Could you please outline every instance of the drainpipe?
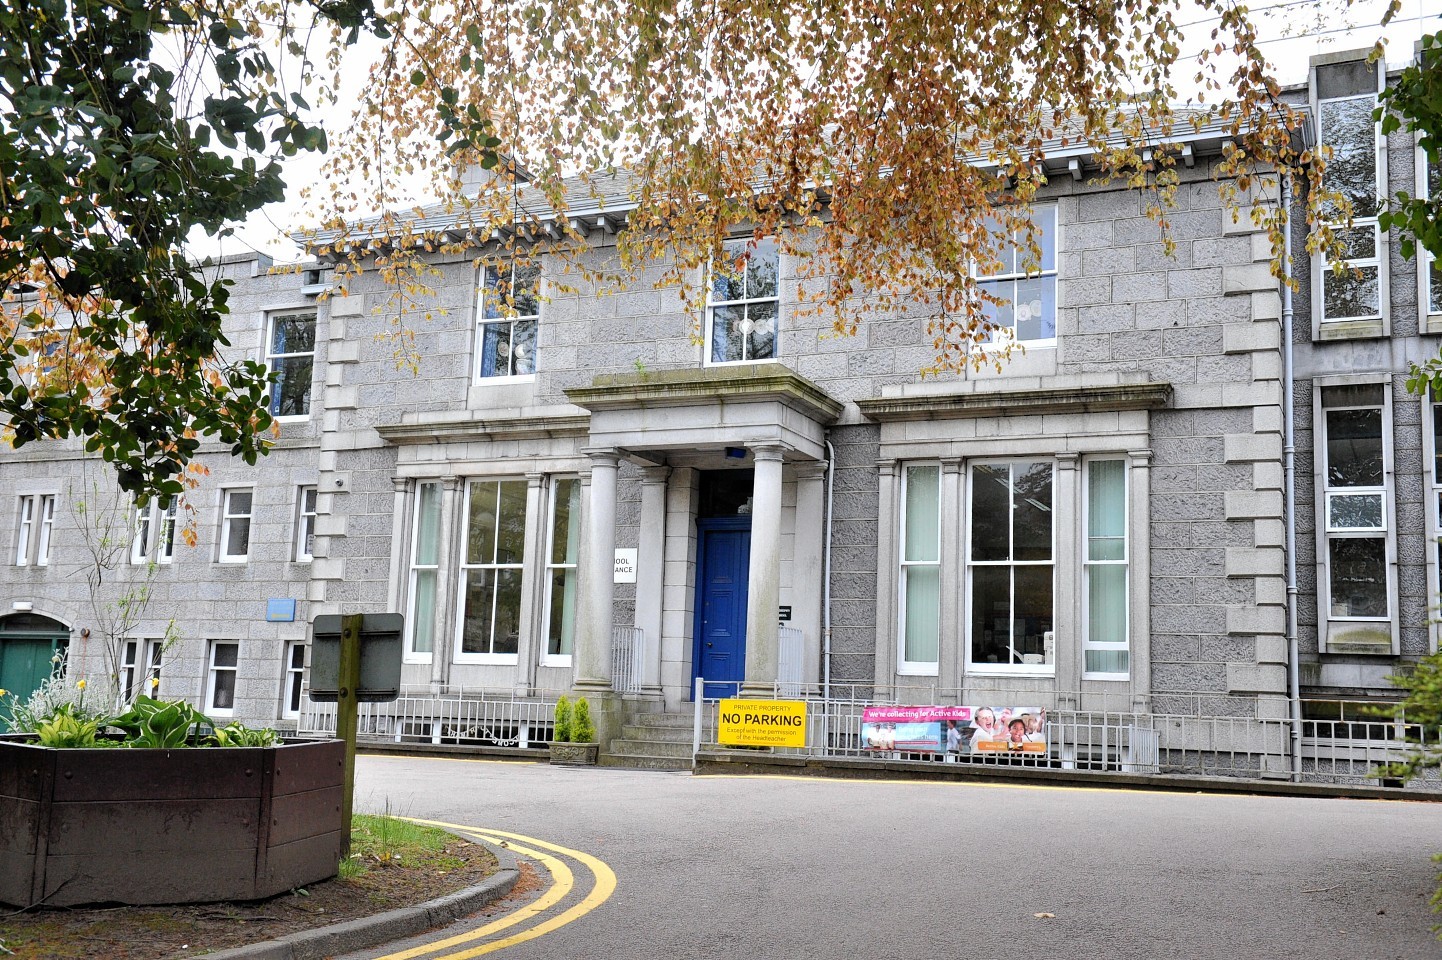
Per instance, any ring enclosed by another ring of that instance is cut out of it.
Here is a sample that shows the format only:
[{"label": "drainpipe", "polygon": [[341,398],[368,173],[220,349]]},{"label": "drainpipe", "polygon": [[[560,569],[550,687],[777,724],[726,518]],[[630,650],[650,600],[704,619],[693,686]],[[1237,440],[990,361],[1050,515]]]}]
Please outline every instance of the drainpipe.
[{"label": "drainpipe", "polygon": [[831,587],[832,535],[835,451],[831,442],[828,438],[825,443],[827,457],[826,476],[826,507],[823,552],[823,593],[822,602],[823,632],[823,698],[829,702],[832,671]]},{"label": "drainpipe", "polygon": [[829,753],[829,730],[832,663],[831,592],[832,533],[835,451],[831,442],[828,438],[825,442],[826,456],[826,502],[823,553],[822,636],[823,644],[823,705],[820,744],[822,755]]},{"label": "drainpipe", "polygon": [[1292,181],[1290,175],[1283,175],[1281,193],[1285,232],[1282,295],[1282,368],[1284,455],[1284,499],[1286,567],[1288,688],[1291,735],[1291,779],[1299,783],[1302,778],[1302,721],[1300,699],[1298,625],[1298,595],[1296,555],[1295,474],[1295,435],[1293,401],[1293,324],[1294,318],[1291,252],[1291,231]]}]

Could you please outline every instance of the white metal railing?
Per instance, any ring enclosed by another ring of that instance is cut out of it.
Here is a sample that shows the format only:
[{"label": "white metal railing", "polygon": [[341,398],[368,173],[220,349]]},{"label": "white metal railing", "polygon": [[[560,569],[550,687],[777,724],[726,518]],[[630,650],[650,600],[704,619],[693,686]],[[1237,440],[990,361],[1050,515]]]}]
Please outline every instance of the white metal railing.
[{"label": "white metal railing", "polygon": [[[405,691],[392,703],[360,703],[357,734],[360,740],[389,740],[397,742],[451,743],[528,748],[549,742],[558,692],[541,692],[532,697],[462,690],[440,695],[424,689]],[[311,702],[303,688],[297,734],[303,737],[334,736],[336,728],[336,704]]]},{"label": "white metal railing", "polygon": [[[833,684],[831,698],[806,688],[796,697],[778,680],[776,698],[805,700],[807,707],[807,742],[804,748],[767,748],[780,755],[888,760],[892,759],[1172,775],[1281,779],[1292,775],[1291,727],[1285,699],[1270,698],[1266,703],[1268,716],[1200,717],[1118,710],[1081,710],[1060,704],[1083,702],[1079,694],[995,692],[964,700],[935,698],[941,691],[932,686],[884,687],[866,684]],[[869,749],[862,739],[862,715],[867,706],[937,704],[946,702],[1043,707],[1046,711],[1048,751],[1045,755],[973,753],[965,749],[952,753],[913,753]],[[1414,747],[1403,737],[1437,739],[1437,734],[1396,720],[1350,719],[1343,721],[1304,721],[1301,748],[1304,781],[1378,784],[1381,765],[1401,760]],[[697,680],[693,750],[727,750],[715,741],[719,700],[703,698],[704,683]],[[1430,770],[1413,782],[1417,786],[1437,789],[1442,783],[1438,770]]]},{"label": "white metal railing", "polygon": [[640,694],[643,685],[644,631],[638,627],[613,627],[612,646],[612,684],[615,691],[622,694]]}]

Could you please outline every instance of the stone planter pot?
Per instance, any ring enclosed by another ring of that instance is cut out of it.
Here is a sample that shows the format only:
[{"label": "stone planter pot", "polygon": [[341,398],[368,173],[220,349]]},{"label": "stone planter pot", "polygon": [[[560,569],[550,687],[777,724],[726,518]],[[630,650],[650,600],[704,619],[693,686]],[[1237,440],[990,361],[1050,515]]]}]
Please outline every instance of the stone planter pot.
[{"label": "stone planter pot", "polygon": [[53,749],[7,738],[0,742],[0,901],[20,906],[112,902],[142,904],[259,899],[335,876],[340,853],[344,745],[339,740],[297,743],[261,748],[123,749]]},{"label": "stone planter pot", "polygon": [[560,743],[552,742],[550,746],[550,763],[558,765],[596,765],[598,761],[599,743]]}]

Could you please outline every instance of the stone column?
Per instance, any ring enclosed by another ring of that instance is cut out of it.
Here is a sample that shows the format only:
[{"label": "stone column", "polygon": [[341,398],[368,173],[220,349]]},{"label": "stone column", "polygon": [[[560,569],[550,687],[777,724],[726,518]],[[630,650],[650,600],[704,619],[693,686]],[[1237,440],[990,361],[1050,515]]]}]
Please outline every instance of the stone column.
[{"label": "stone column", "polygon": [[796,465],[794,469],[797,483],[794,542],[791,579],[792,601],[792,626],[803,632],[805,654],[803,678],[807,684],[819,683],[822,651],[822,610],[826,521],[825,484],[826,464],[820,460]]},{"label": "stone column", "polygon": [[[538,660],[544,652],[545,638],[541,636],[543,618],[541,608],[543,603],[545,575],[525,578],[527,588],[523,590],[519,614],[520,635],[518,642],[516,671],[513,680],[516,695],[524,697],[530,695],[534,686]],[[529,519],[524,536],[524,555],[529,569],[544,571],[549,522],[543,485],[544,473],[527,473],[526,515]]]},{"label": "stone column", "polygon": [[438,574],[441,587],[438,602],[439,607],[433,653],[431,678],[433,690],[439,691],[448,681],[459,629],[458,595],[460,566],[463,560],[466,539],[461,528],[463,512],[461,498],[463,482],[456,478],[448,478],[442,481],[441,506],[441,535],[438,547]]},{"label": "stone column", "polygon": [[956,458],[942,460],[939,490],[940,502],[940,592],[938,670],[940,687],[955,687],[955,703],[968,703],[963,689],[967,674],[965,659],[965,628],[962,618],[962,596],[964,590],[962,508],[964,492],[961,460]]},{"label": "stone column", "polygon": [[390,560],[390,574],[387,595],[386,611],[399,611],[403,593],[402,584],[405,579],[405,561],[410,551],[409,524],[409,480],[396,476],[393,480],[393,518]]},{"label": "stone column", "polygon": [[768,444],[753,448],[754,466],[751,542],[749,564],[745,678],[741,691],[741,696],[766,697],[774,696],[778,665],[778,621],[780,565],[783,450],[780,445]]},{"label": "stone column", "polygon": [[612,637],[614,617],[614,568],[619,457],[614,449],[589,449],[585,451],[591,459],[590,494],[587,515],[584,562],[574,664],[575,688],[581,692],[602,695],[612,692]]},{"label": "stone column", "polygon": [[1146,601],[1150,594],[1150,498],[1149,468],[1153,453],[1150,449],[1129,451],[1130,465],[1128,519],[1130,628],[1129,635],[1129,660],[1132,689],[1132,710],[1145,715],[1151,711],[1150,680],[1150,604]]},{"label": "stone column", "polygon": [[1085,705],[1077,702],[1076,697],[1081,690],[1082,660],[1081,644],[1085,629],[1082,618],[1084,575],[1075,559],[1082,556],[1080,521],[1085,512],[1082,507],[1078,455],[1073,453],[1058,454],[1053,502],[1055,591],[1053,599],[1053,622],[1055,661],[1053,667],[1059,707],[1075,709]]},{"label": "stone column", "polygon": [[649,697],[661,697],[661,640],[663,625],[663,601],[666,559],[666,501],[667,483],[671,470],[669,466],[648,466],[641,469],[641,508],[635,603],[635,626],[641,630],[644,646],[641,664],[642,694]]},{"label": "stone column", "polygon": [[898,564],[899,478],[898,464],[893,461],[878,461],[879,509],[878,523],[876,604],[877,614],[874,673],[877,686],[889,691],[897,684],[898,660]]}]

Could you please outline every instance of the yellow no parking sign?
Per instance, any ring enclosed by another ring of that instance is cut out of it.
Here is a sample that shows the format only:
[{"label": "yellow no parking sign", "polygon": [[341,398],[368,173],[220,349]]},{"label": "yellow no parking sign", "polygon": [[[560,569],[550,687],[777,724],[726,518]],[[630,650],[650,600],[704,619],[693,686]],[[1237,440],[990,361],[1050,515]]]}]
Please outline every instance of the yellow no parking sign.
[{"label": "yellow no parking sign", "polygon": [[718,742],[724,746],[806,747],[806,703],[802,701],[731,699],[720,700]]}]

